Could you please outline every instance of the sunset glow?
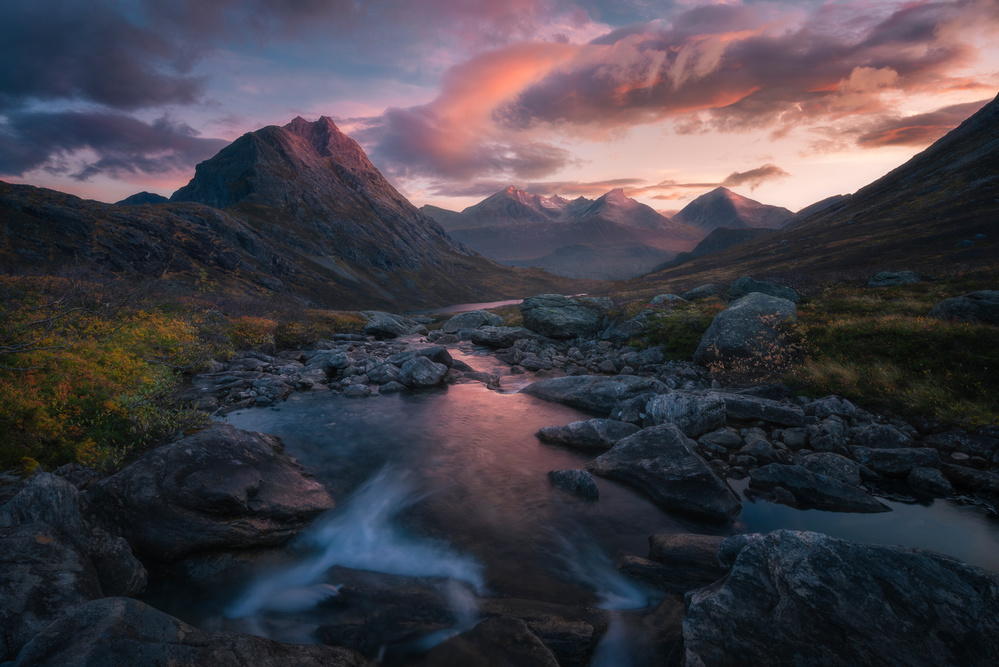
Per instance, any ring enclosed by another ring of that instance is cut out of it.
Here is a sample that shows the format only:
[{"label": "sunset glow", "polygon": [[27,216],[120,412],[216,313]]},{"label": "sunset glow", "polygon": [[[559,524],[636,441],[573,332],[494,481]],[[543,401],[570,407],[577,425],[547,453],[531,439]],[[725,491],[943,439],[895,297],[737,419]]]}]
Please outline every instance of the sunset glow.
[{"label": "sunset glow", "polygon": [[168,196],[192,177],[194,166],[246,131],[327,114],[364,147],[380,170],[415,203],[461,209],[512,184],[541,195],[598,196],[614,186],[659,209],[674,209],[720,183],[754,199],[797,209],[828,196],[855,190],[908,159],[968,117],[999,92],[999,2],[992,0],[805,2],[652,3],[551,0],[356,3],[336,0],[324,3],[211,0],[160,3],[149,0],[79,2],[39,1],[13,3],[0,30],[8,64],[0,80],[0,177],[111,202],[143,189]]}]

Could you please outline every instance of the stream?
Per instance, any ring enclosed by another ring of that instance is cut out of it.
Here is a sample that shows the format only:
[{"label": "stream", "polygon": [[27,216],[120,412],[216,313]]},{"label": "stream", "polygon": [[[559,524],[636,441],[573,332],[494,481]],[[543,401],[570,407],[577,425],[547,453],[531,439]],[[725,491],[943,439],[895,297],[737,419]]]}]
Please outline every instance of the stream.
[{"label": "stream", "polygon": [[[635,489],[598,477],[599,501],[583,501],[554,488],[545,476],[550,469],[583,468],[592,455],[542,443],[534,436],[539,428],[592,417],[577,410],[515,393],[534,378],[530,375],[509,375],[509,366],[465,342],[451,353],[477,370],[502,374],[501,391],[489,390],[479,382],[366,398],[350,398],[325,392],[297,393],[277,409],[257,408],[230,414],[227,420],[237,427],[280,435],[288,451],[325,484],[338,504],[283,550],[281,563],[262,564],[253,575],[218,587],[153,584],[145,599],[160,608],[202,628],[247,631],[288,642],[316,642],[317,610],[339,591],[335,567],[414,577],[438,577],[454,583],[443,590],[457,620],[453,628],[425,636],[417,651],[475,624],[482,598],[518,598],[569,605],[588,605],[612,611],[611,626],[593,658],[593,665],[642,665],[643,658],[627,653],[628,631],[613,621],[625,610],[654,608],[664,595],[619,573],[613,563],[623,555],[647,556],[649,534],[686,532],[721,535],[789,528],[813,530],[852,540],[927,548],[952,555],[975,565],[999,571],[999,521],[984,508],[945,499],[922,505],[882,499],[894,511],[878,514],[840,514],[744,500],[744,509],[733,523],[719,526],[665,513]],[[741,493],[747,482],[732,479],[731,486]]]}]

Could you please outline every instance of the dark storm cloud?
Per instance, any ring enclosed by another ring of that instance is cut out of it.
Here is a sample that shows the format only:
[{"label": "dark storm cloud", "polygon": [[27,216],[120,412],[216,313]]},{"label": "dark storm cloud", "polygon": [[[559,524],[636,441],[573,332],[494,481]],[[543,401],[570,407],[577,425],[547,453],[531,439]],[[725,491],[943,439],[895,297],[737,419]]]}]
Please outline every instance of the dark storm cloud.
[{"label": "dark storm cloud", "polygon": [[[139,173],[155,174],[187,169],[218,152],[227,142],[218,139],[202,138],[190,127],[162,118],[148,123],[117,112],[60,112],[53,113],[11,114],[6,124],[0,124],[0,174],[19,176],[34,169],[45,168],[54,172],[66,172],[80,181],[98,174],[116,176]],[[85,148],[91,150],[97,158],[84,161],[70,157]]]},{"label": "dark storm cloud", "polygon": [[903,117],[885,119],[857,138],[857,142],[861,147],[870,148],[897,145],[912,145],[919,146],[928,144],[938,139],[983,107],[989,100],[983,100],[976,102],[948,106],[932,112]]}]

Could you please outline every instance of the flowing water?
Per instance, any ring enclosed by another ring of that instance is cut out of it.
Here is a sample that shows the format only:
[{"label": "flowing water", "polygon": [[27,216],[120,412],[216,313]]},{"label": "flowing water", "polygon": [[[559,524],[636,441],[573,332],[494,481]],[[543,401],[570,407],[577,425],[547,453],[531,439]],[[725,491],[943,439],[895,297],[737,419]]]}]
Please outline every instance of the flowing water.
[{"label": "flowing water", "polygon": [[[531,377],[509,375],[505,364],[467,346],[451,352],[478,370],[504,373],[501,391],[488,390],[480,383],[460,384],[431,390],[358,399],[322,392],[294,395],[278,409],[251,409],[228,416],[236,427],[278,434],[294,456],[324,483],[339,503],[286,549],[284,563],[266,567],[234,585],[207,590],[174,585],[154,587],[148,596],[155,605],[203,627],[251,631],[284,641],[315,642],[316,609],[338,594],[337,566],[396,575],[440,578],[442,591],[454,611],[454,626],[425,637],[423,648],[475,623],[482,598],[506,597],[625,610],[653,607],[663,596],[617,573],[613,560],[625,554],[647,556],[649,534],[689,532],[722,535],[787,528],[817,530],[842,538],[933,549],[999,571],[999,522],[983,508],[939,499],[927,505],[885,501],[895,511],[870,515],[804,511],[764,502],[748,502],[734,524],[718,526],[667,514],[631,488],[598,477],[599,501],[583,501],[553,488],[545,476],[549,470],[584,467],[590,455],[540,443],[534,435],[540,427],[590,418],[579,411],[516,393]],[[624,651],[628,629],[614,620],[593,660],[594,665],[639,664]],[[733,487],[742,491],[746,482],[733,481]]]}]

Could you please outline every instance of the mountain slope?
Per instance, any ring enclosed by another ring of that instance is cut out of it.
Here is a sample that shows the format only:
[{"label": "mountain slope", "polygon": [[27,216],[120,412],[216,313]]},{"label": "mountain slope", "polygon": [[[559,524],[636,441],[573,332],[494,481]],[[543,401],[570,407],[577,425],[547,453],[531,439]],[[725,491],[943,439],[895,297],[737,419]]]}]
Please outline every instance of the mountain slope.
[{"label": "mountain slope", "polygon": [[[747,242],[719,254],[696,258],[686,264],[634,280],[624,289],[648,289],[650,285],[682,287],[708,282],[719,282],[743,275],[783,277],[796,281],[865,276],[878,271],[910,269],[925,272],[970,269],[985,266],[995,267],[999,259],[996,222],[999,218],[999,96],[959,126],[901,166],[852,195],[764,239]],[[976,234],[983,234],[987,238],[972,241]]]},{"label": "mountain slope", "polygon": [[674,216],[674,220],[707,231],[720,227],[732,229],[749,228],[769,228],[774,229],[782,227],[795,216],[789,209],[764,204],[737,194],[724,187],[719,187],[695,199]]},{"label": "mountain slope", "polygon": [[283,127],[271,126],[245,135],[196,168],[195,177],[165,204],[115,206],[34,187],[0,184],[0,259],[5,267],[21,266],[53,270],[72,262],[162,279],[189,286],[211,284],[239,291],[280,292],[322,306],[346,308],[389,308],[400,310],[465,302],[490,301],[548,291],[583,291],[590,287],[540,272],[505,267],[483,257],[450,238],[438,224],[415,208],[384,179],[355,142],[341,133],[327,117],[311,123],[298,118]]}]

